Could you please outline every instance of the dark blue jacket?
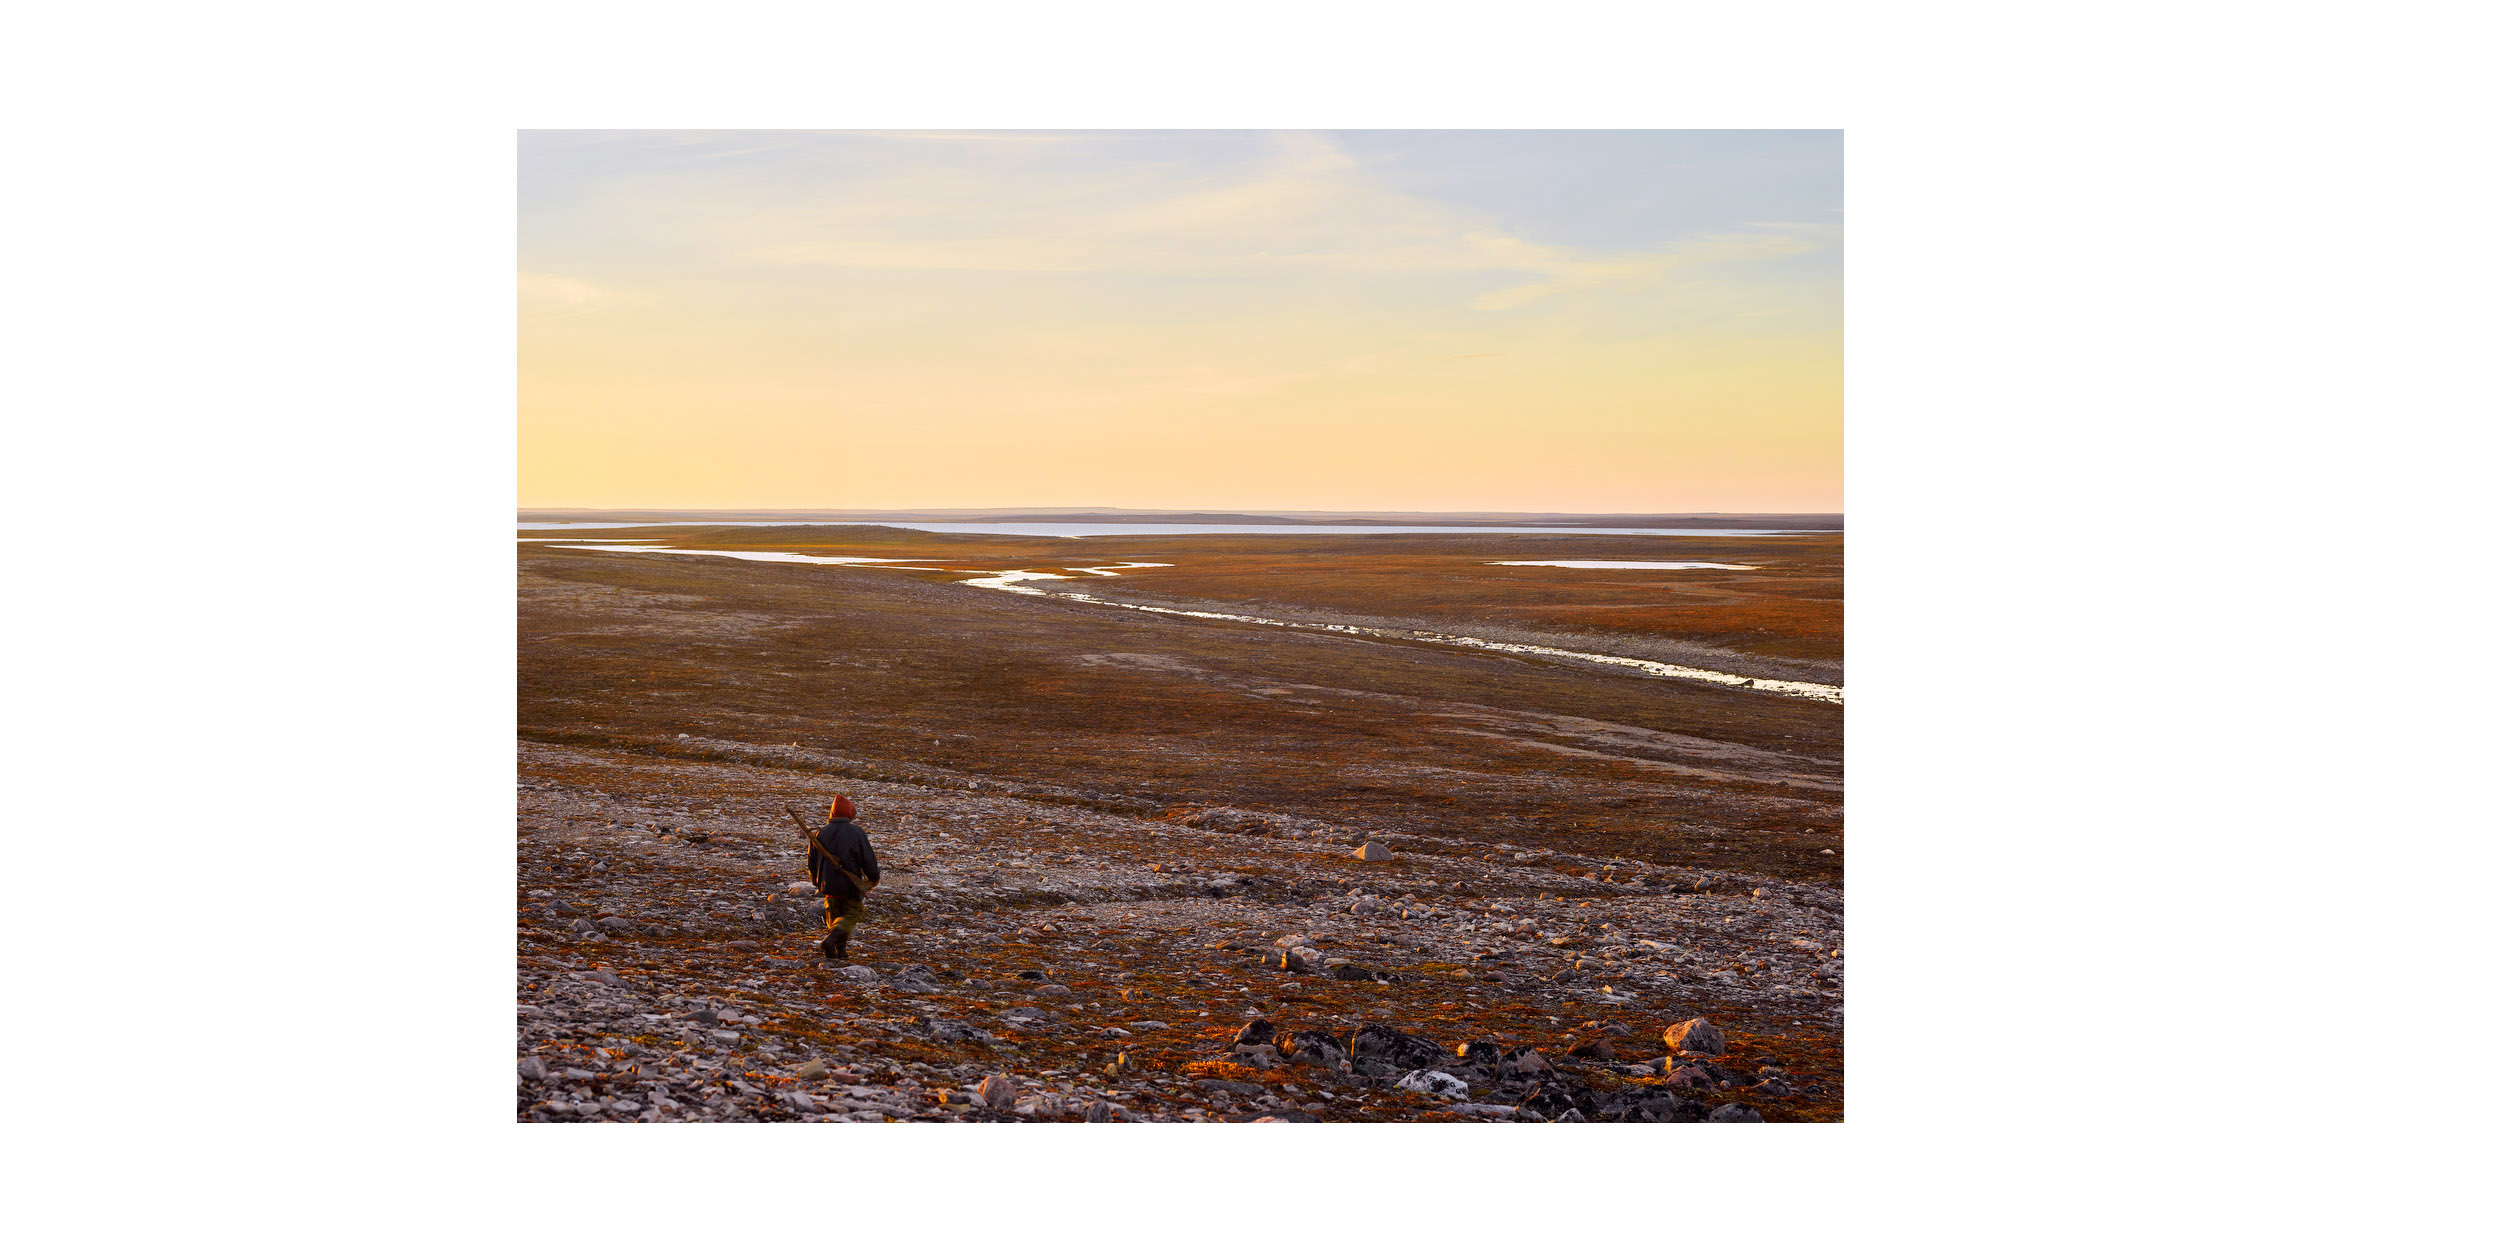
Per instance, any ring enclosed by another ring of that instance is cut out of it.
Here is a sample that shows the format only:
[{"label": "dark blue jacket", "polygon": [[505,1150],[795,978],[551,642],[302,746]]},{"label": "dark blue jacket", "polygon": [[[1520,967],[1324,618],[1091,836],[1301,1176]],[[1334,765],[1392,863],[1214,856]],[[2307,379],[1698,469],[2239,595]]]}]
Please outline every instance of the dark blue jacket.
[{"label": "dark blue jacket", "polygon": [[[846,819],[836,819],[826,824],[819,832],[817,841],[849,872],[873,884],[882,880],[875,855],[865,832],[858,824]],[[807,860],[810,879],[822,893],[838,897],[859,897],[861,893],[811,846]]]}]

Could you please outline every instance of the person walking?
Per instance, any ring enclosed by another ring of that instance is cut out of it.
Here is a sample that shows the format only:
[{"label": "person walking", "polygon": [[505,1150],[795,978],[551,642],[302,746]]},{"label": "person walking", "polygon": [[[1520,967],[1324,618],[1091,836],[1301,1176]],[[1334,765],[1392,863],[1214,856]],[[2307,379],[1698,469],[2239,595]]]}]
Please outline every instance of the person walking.
[{"label": "person walking", "polygon": [[882,878],[868,834],[855,821],[857,807],[849,796],[837,795],[830,804],[828,821],[811,837],[807,859],[810,880],[822,894],[829,933],[822,946],[826,960],[846,960],[851,935],[864,916],[865,896]]}]

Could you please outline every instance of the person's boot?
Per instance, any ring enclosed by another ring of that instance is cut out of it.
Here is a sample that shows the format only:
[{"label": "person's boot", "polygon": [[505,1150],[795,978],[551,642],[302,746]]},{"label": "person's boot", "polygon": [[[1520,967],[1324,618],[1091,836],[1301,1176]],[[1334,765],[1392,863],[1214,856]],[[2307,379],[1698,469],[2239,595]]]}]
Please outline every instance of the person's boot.
[{"label": "person's boot", "polygon": [[844,945],[841,940],[842,936],[838,931],[830,932],[821,945],[821,949],[824,958],[829,961],[843,959]]},{"label": "person's boot", "polygon": [[829,936],[830,958],[836,960],[847,960],[847,950],[851,934],[838,930]]}]

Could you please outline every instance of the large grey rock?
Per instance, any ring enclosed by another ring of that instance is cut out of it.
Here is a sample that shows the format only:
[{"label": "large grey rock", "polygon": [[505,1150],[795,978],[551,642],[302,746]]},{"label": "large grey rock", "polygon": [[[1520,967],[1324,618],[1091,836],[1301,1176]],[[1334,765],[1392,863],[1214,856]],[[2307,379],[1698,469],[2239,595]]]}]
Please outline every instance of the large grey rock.
[{"label": "large grey rock", "polygon": [[1723,1033],[1705,1018],[1697,1017],[1670,1025],[1664,1030],[1663,1039],[1668,1046],[1680,1051],[1714,1055],[1726,1053],[1726,1041]]},{"label": "large grey rock", "polygon": [[518,1068],[518,1076],[522,1079],[538,1082],[544,1082],[549,1079],[549,1074],[542,1060],[534,1056],[520,1061]]},{"label": "large grey rock", "polygon": [[1638,1105],[1638,1114],[1651,1122],[1668,1123],[1700,1122],[1705,1118],[1705,1107],[1701,1102],[1684,1099],[1671,1094],[1652,1093],[1643,1098]]},{"label": "large grey rock", "polygon": [[1019,1092],[1014,1081],[1005,1074],[994,1074],[983,1079],[975,1089],[976,1098],[994,1110],[1003,1110],[1013,1107]]},{"label": "large grey rock", "polygon": [[1468,1093],[1468,1083],[1445,1072],[1424,1069],[1409,1072],[1397,1081],[1397,1088],[1449,1098],[1462,1098]]},{"label": "large grey rock", "polygon": [[1344,1043],[1324,1032],[1305,1030],[1291,1033],[1284,1038],[1287,1052],[1295,1063],[1341,1071],[1348,1064],[1349,1054]]},{"label": "large grey rock", "polygon": [[1763,1123],[1764,1119],[1759,1111],[1742,1104],[1730,1103],[1720,1105],[1712,1109],[1707,1117],[1709,1122],[1718,1123]]},{"label": "large grey rock", "polygon": [[1277,1034],[1272,1022],[1262,1017],[1245,1024],[1235,1037],[1234,1044],[1238,1046],[1257,1046],[1274,1044]]},{"label": "large grey rock", "polygon": [[1356,858],[1366,862],[1387,862],[1395,859],[1395,853],[1387,846],[1377,842],[1367,842],[1356,852]]},{"label": "large grey rock", "polygon": [[1580,1042],[1565,1051],[1570,1057],[1604,1062],[1613,1060],[1618,1057],[1611,1044],[1607,1039],[1601,1037]]},{"label": "large grey rock", "polygon": [[1408,1070],[1431,1066],[1454,1058],[1445,1049],[1431,1042],[1380,1024],[1365,1024],[1353,1034],[1349,1050],[1355,1060],[1369,1060]]},{"label": "large grey rock", "polygon": [[855,964],[841,968],[840,975],[852,981],[863,984],[876,984],[879,980],[879,974],[871,967]]}]

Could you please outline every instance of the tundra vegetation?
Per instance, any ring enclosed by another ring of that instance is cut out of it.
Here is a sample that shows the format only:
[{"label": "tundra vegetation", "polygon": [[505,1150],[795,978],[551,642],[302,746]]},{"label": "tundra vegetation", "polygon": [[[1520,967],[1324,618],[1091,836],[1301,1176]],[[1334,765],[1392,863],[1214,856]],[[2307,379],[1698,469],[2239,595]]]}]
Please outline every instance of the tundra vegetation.
[{"label": "tundra vegetation", "polygon": [[[1014,568],[1068,575],[1024,585],[1138,604],[1557,646],[1772,678],[1840,684],[1841,536],[1197,535],[1056,540],[836,525],[759,529],[682,525],[519,543],[518,1116],[524,1120],[1837,1120],[1841,1115],[1841,707],[1827,702],[1418,640],[1212,621],[966,586],[965,578]],[[785,806],[818,816],[833,793],[853,795],[888,871],[845,966],[818,957],[822,924]],[[725,557],[569,550],[623,538],[702,548],[908,559],[912,568],[761,563]],[[1561,558],[1714,562],[1747,570],[1588,570],[1489,564]]]}]

